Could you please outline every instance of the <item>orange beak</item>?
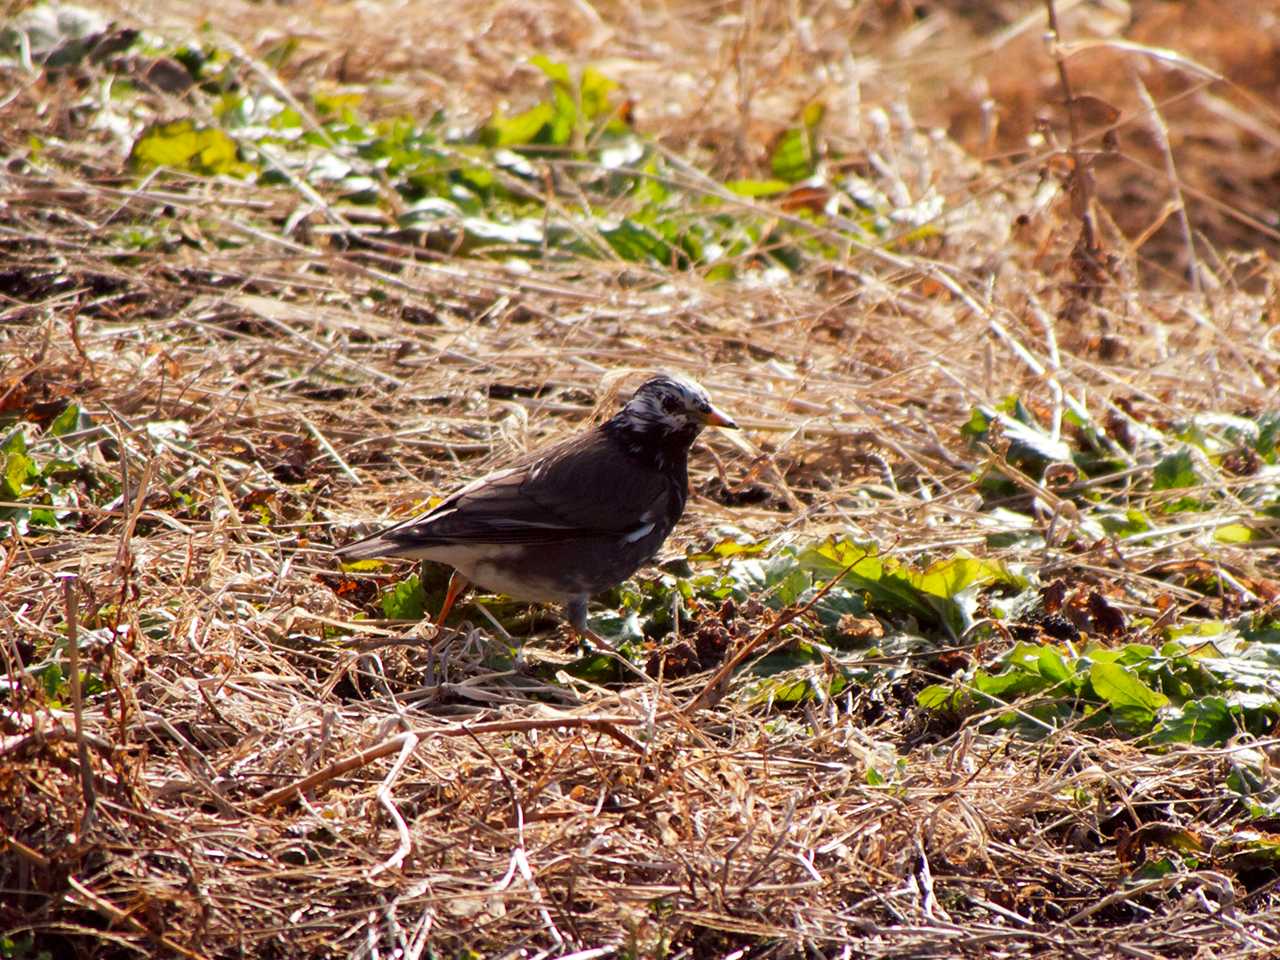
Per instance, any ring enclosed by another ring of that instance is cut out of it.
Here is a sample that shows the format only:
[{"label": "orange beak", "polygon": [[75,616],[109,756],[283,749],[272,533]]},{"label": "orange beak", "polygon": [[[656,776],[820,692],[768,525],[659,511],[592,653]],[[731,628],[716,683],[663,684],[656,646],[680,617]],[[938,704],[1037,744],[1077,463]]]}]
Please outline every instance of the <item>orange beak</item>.
[{"label": "orange beak", "polygon": [[710,411],[705,414],[704,423],[707,425],[720,427],[728,429],[738,429],[738,426],[734,420],[726,414],[712,406]]}]

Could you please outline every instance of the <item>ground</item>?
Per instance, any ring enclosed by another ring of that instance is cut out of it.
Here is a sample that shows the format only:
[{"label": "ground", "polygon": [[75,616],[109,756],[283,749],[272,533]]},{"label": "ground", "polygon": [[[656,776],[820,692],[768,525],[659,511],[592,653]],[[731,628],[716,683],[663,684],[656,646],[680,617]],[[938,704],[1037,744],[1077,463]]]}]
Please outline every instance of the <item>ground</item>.
[{"label": "ground", "polygon": [[[0,34],[0,598],[0,889],[0,956],[1019,957],[1266,958],[1280,951],[1280,791],[1274,782],[1280,702],[1277,284],[1280,7],[1273,3],[629,3],[540,0],[176,4],[140,0],[85,7],[15,4]],[[689,511],[655,564],[592,605],[592,626],[617,642],[630,669],[571,639],[554,611],[477,595],[438,629],[431,621],[449,571],[392,561],[339,565],[330,548],[413,512],[507,459],[600,421],[656,368],[695,375],[743,430],[707,432],[692,451]]]}]

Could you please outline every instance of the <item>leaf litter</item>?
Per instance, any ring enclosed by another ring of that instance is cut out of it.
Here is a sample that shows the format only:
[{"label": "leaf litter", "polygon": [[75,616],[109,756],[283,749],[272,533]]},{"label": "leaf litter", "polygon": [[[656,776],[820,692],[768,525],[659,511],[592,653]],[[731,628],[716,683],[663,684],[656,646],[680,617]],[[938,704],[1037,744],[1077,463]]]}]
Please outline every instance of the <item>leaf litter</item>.
[{"label": "leaf litter", "polygon": [[[1078,189],[1048,155],[999,177],[914,121],[892,81],[866,81],[862,105],[814,97],[813,72],[854,66],[802,38],[841,21],[837,4],[817,4],[802,24],[779,5],[759,5],[756,22],[691,18],[667,37],[707,65],[724,39],[751,51],[732,80],[757,106],[652,68],[667,13],[637,7],[626,57],[588,56],[544,27],[553,8],[592,35],[586,9],[514,3],[436,70],[467,76],[477,49],[519,68],[525,103],[454,87],[441,113],[380,105],[377,90],[325,87],[312,60],[267,30],[246,51],[225,22],[195,40],[99,25],[102,36],[3,61],[15,92],[7,101],[0,389],[4,606],[2,954],[355,955],[813,956],[1271,956],[1279,943],[1274,732],[1280,718],[1274,576],[1277,448],[1269,267],[1220,262],[1214,294],[1126,282],[1168,263],[1103,231],[1117,261],[1100,273],[1077,261]],[[709,435],[694,458],[690,515],[655,568],[604,597],[591,612],[635,668],[571,646],[544,612],[481,596],[440,634],[420,616],[439,602],[440,570],[332,564],[326,548],[611,409],[627,378],[657,365],[693,371],[746,428],[740,441]],[[364,26],[386,48],[387,100],[419,70],[376,12]],[[309,43],[336,41],[318,4],[286,16],[318,16]],[[804,69],[772,71],[772,35]],[[922,42],[887,18],[865,29]],[[440,38],[469,22],[463,2]]]}]

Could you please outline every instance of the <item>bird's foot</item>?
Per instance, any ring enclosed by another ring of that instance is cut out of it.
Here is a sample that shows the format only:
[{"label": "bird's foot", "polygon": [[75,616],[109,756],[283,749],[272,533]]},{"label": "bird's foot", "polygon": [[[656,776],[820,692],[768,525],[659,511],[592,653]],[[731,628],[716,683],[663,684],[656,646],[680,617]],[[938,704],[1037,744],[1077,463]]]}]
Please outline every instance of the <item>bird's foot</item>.
[{"label": "bird's foot", "polygon": [[580,628],[574,627],[573,632],[580,647],[586,648],[590,645],[612,654],[619,654],[614,644],[597,633],[584,626]]},{"label": "bird's foot", "polygon": [[571,630],[578,643],[579,648],[586,652],[594,649],[616,662],[625,673],[629,673],[646,682],[652,682],[652,678],[641,670],[616,648],[614,644],[590,629],[587,625],[587,601],[585,597],[575,597],[565,605]]},{"label": "bird's foot", "polygon": [[579,648],[586,654],[594,652],[604,656],[613,661],[619,666],[624,674],[629,674],[645,683],[652,683],[653,679],[634,663],[611,642],[588,628],[573,627],[573,632],[577,640]]}]

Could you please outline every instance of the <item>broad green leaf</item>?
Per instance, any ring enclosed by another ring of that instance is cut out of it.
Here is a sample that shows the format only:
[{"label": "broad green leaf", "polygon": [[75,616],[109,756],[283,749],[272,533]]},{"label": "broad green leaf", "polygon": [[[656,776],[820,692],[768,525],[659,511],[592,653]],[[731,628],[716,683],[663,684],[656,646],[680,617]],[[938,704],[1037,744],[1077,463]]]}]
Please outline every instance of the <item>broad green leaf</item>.
[{"label": "broad green leaf", "polygon": [[1237,727],[1226,700],[1220,696],[1211,696],[1189,702],[1163,718],[1153,737],[1155,743],[1188,743],[1204,745],[1224,743],[1237,733]]},{"label": "broad green leaf", "polygon": [[129,159],[139,169],[148,170],[158,166],[210,175],[248,176],[254,172],[252,167],[239,159],[237,146],[234,140],[222,130],[206,127],[197,127],[190,119],[150,126],[135,143]]},{"label": "broad green leaf", "polygon": [[351,92],[333,93],[313,92],[312,101],[318,113],[323,117],[335,116],[344,118],[349,122],[354,119],[353,111],[360,106],[364,99],[364,94]]},{"label": "broad green leaf", "polygon": [[583,70],[580,92],[581,108],[586,119],[593,120],[610,115],[613,109],[609,94],[618,87],[617,83],[592,67],[588,67]]},{"label": "broad green leaf", "polygon": [[795,183],[812,177],[816,173],[818,128],[825,113],[825,105],[820,101],[814,101],[806,106],[801,116],[801,124],[784,132],[774,146],[770,159],[771,168],[774,176],[787,183]]},{"label": "broad green leaf", "polygon": [[779,138],[770,157],[771,169],[775,177],[789,184],[800,182],[814,175],[816,160],[810,131],[802,126],[785,131]]},{"label": "broad green leaf", "polygon": [[768,546],[767,541],[753,542],[744,542],[738,539],[726,538],[716,542],[709,550],[688,554],[687,559],[691,562],[710,561],[731,558],[737,556],[755,556],[764,552]]},{"label": "broad green leaf", "polygon": [[1135,508],[1130,508],[1121,515],[1106,513],[1099,515],[1097,519],[1107,533],[1114,537],[1121,539],[1150,531],[1153,525],[1145,513]]},{"label": "broad green leaf", "polygon": [[1210,411],[1198,414],[1194,418],[1195,425],[1202,431],[1215,431],[1221,434],[1231,446],[1241,443],[1253,444],[1262,432],[1258,423],[1241,416]]},{"label": "broad green leaf", "polygon": [[51,663],[46,666],[32,670],[32,675],[36,678],[51,706],[57,705],[62,699],[64,684],[67,678],[58,663]]},{"label": "broad green leaf", "polygon": [[985,438],[994,420],[994,415],[981,407],[973,407],[969,419],[961,428],[961,435],[972,442]]},{"label": "broad green leaf", "polygon": [[423,618],[427,598],[418,575],[413,574],[383,594],[381,604],[385,615],[388,619],[419,620]]},{"label": "broad green leaf", "polygon": [[814,665],[822,663],[822,655],[808,644],[801,644],[797,648],[765,657],[755,664],[750,672],[764,678],[753,685],[750,695],[751,703],[792,706],[808,701],[824,701],[843,692],[849,686],[849,679],[842,673],[831,674],[814,669]]},{"label": "broad green leaf", "polygon": [[969,419],[961,429],[961,434],[972,441],[986,439],[994,422],[999,421],[1004,435],[1010,442],[1007,456],[1011,463],[1042,465],[1047,462],[1071,462],[1072,450],[1066,442],[1053,436],[1039,425],[1034,416],[1016,396],[1010,396],[994,407],[979,406],[972,411]]},{"label": "broad green leaf", "polygon": [[765,584],[770,592],[769,605],[781,608],[793,605],[811,585],[812,581],[810,574],[799,566],[792,555],[786,554],[765,562]]},{"label": "broad green leaf", "polygon": [[529,62],[543,72],[553,83],[561,85],[567,88],[572,86],[572,81],[569,68],[566,64],[554,61],[542,53],[531,57]]},{"label": "broad green leaf", "polygon": [[1261,416],[1258,421],[1259,432],[1254,444],[1254,449],[1267,464],[1275,464],[1277,460],[1277,447],[1280,442],[1280,412],[1272,411]]},{"label": "broad green leaf", "polygon": [[55,512],[47,508],[33,507],[29,512],[29,521],[31,525],[55,528],[59,526]]},{"label": "broad green leaf", "polygon": [[1010,670],[997,674],[991,674],[984,671],[978,671],[971,682],[973,689],[1000,704],[1008,703],[1021,696],[1043,692],[1053,684],[1037,672],[1030,672],[1023,670]]},{"label": "broad green leaf", "polygon": [[962,556],[934,563],[914,579],[920,590],[938,597],[950,599],[955,597],[972,586],[999,582],[1018,587],[1024,587],[1026,583],[1013,576],[1002,562]]},{"label": "broad green leaf", "polygon": [[552,124],[556,115],[555,108],[549,103],[543,102],[526,111],[511,117],[504,116],[500,113],[494,115],[485,127],[483,138],[486,145],[497,148],[528,145],[540,139],[540,135]]},{"label": "broad green leaf", "polygon": [[371,572],[380,570],[386,566],[386,561],[378,559],[360,559],[362,560],[347,561],[341,562],[341,569],[348,572]]},{"label": "broad green leaf", "polygon": [[1242,523],[1233,523],[1217,527],[1214,531],[1214,538],[1217,542],[1231,544],[1249,543],[1261,537],[1258,531]]},{"label": "broad green leaf", "polygon": [[820,100],[814,100],[806,105],[801,114],[801,118],[802,122],[807,129],[814,130],[818,127],[825,115],[825,104]]},{"label": "broad green leaf", "polygon": [[957,702],[960,692],[957,688],[946,684],[932,684],[917,692],[916,701],[919,706],[926,709],[953,709],[957,706]]},{"label": "broad green leaf", "polygon": [[569,91],[557,85],[552,92],[552,102],[554,113],[550,126],[544,131],[544,136],[539,138],[539,142],[546,142],[556,146],[565,146],[571,143],[578,123],[579,115],[576,103]]},{"label": "broad green leaf", "polygon": [[739,179],[726,182],[724,186],[733,193],[750,198],[766,197],[784,193],[791,188],[787,181],[780,179],[757,180],[753,179]]},{"label": "broad green leaf", "polygon": [[1114,654],[1114,660],[1110,661],[1123,666],[1130,666],[1149,665],[1156,655],[1156,649],[1152,645],[1140,643],[1129,643],[1116,650],[1093,645],[1087,651],[1090,659],[1095,662],[1109,655]]},{"label": "broad green leaf", "polygon": [[[891,612],[909,615],[927,623],[935,622],[937,618],[936,612],[923,593],[905,574],[899,572],[895,565],[888,565],[877,557],[865,556],[857,561],[841,582],[841,588],[865,591],[871,600],[871,606]],[[820,555],[824,554],[825,548],[819,548],[816,552]],[[801,555],[801,559],[811,555],[811,550]],[[834,571],[831,576],[839,574],[843,567]],[[840,551],[840,555],[847,555],[845,551]]]},{"label": "broad green leaf", "polygon": [[4,461],[3,484],[4,499],[11,500],[21,500],[27,495],[27,481],[40,475],[32,459],[24,453],[13,452],[7,454]]},{"label": "broad green leaf", "polygon": [[1095,662],[1089,669],[1089,680],[1096,694],[1109,705],[1118,716],[1137,725],[1154,721],[1155,711],[1167,705],[1169,701],[1165,695],[1146,686],[1134,673],[1114,663]]},{"label": "broad green leaf", "polygon": [[1058,650],[1047,646],[1040,649],[1038,660],[1038,668],[1041,675],[1052,681],[1069,685],[1076,679],[1077,675],[1068,665]]},{"label": "broad green leaf", "polygon": [[851,567],[835,589],[841,592],[862,591],[867,594],[871,607],[887,612],[909,615],[926,624],[943,623],[952,634],[958,635],[967,627],[971,611],[976,603],[975,588],[1001,582],[1021,589],[1025,584],[1021,579],[1012,575],[1002,563],[962,556],[938,562],[923,571],[915,571],[892,560],[883,560],[876,555],[873,547],[858,546],[847,541],[827,541],[819,545],[802,550],[796,555],[799,565],[813,574],[816,586]]},{"label": "broad green leaf", "polygon": [[863,594],[834,589],[818,600],[813,609],[826,629],[826,637],[830,642],[839,639],[839,627],[842,617],[849,616],[860,619],[869,615]]},{"label": "broad green leaf", "polygon": [[623,220],[617,227],[600,230],[601,234],[621,259],[630,262],[644,262],[675,268],[686,268],[688,264],[682,252],[675,248],[656,232],[628,218]]},{"label": "broad green leaf", "polygon": [[1153,472],[1153,489],[1158,490],[1173,489],[1198,486],[1202,481],[1196,470],[1194,457],[1190,447],[1184,445],[1178,451],[1163,458],[1156,465]]},{"label": "broad green leaf", "polygon": [[0,453],[25,453],[27,449],[25,433],[24,429],[19,425],[8,435],[0,445]]},{"label": "broad green leaf", "polygon": [[71,402],[51,423],[49,427],[50,436],[60,437],[73,432],[78,428],[80,412],[78,404]]},{"label": "broad green leaf", "polygon": [[599,635],[607,639],[616,646],[622,641],[639,640],[645,636],[639,615],[633,610],[607,611],[590,618],[588,622],[590,629]]}]

